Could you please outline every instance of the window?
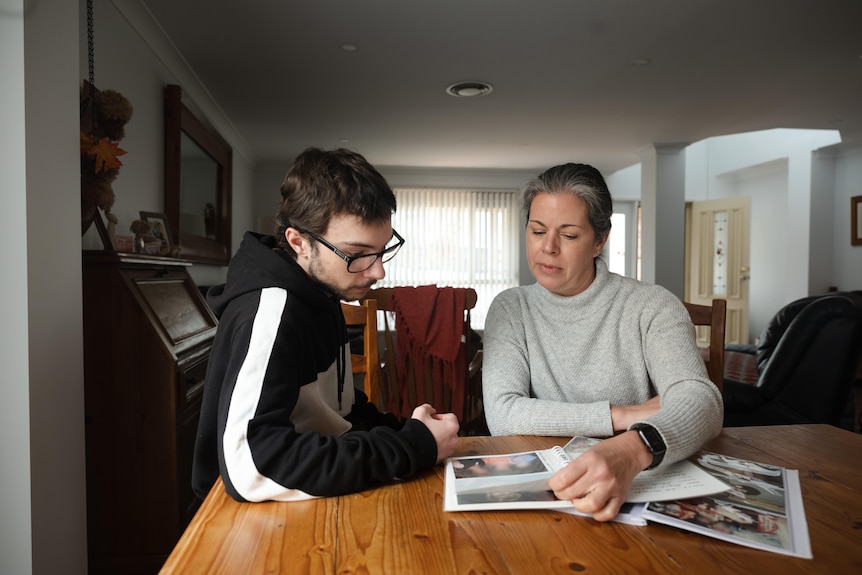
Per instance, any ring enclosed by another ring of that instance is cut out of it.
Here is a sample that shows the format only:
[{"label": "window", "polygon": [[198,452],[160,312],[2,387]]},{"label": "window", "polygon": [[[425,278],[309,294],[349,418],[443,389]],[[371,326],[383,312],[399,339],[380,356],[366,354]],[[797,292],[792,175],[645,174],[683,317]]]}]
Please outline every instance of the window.
[{"label": "window", "polygon": [[520,194],[513,192],[413,189],[395,189],[398,209],[393,216],[393,226],[406,240],[398,256],[386,264],[387,274],[385,279],[378,284],[382,287],[430,285],[457,287],[471,287],[476,290],[478,297],[476,308],[471,311],[472,328],[483,330],[487,310],[494,297],[503,290],[518,285],[518,268],[520,232]]},{"label": "window", "polygon": [[640,252],[639,248],[640,234],[640,209],[637,202],[625,201],[615,201],[610,235],[603,252],[603,256],[608,265],[610,271],[618,274],[635,278],[640,278]]},{"label": "window", "polygon": [[612,226],[608,241],[605,248],[606,254],[606,259],[610,271],[625,276],[626,268],[626,213],[614,212],[611,218]]}]

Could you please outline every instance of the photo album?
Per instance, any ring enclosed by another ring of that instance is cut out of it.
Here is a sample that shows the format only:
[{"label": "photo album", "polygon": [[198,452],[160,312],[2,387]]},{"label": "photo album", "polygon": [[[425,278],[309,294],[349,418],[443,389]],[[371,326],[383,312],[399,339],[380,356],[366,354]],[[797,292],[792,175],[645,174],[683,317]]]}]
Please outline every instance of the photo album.
[{"label": "photo album", "polygon": [[[806,558],[812,558],[797,471],[702,451],[694,457],[652,470],[644,470],[635,477],[626,501],[614,521],[634,525],[645,525],[650,521],[675,527],[746,546]],[[589,517],[588,513],[577,512],[569,500],[556,499],[547,482],[555,473],[601,440],[577,436],[564,445],[541,450],[497,455],[452,457],[445,462],[444,512],[493,510],[546,509]]]},{"label": "photo album", "polygon": [[[557,499],[548,487],[548,479],[560,469],[600,440],[577,436],[564,445],[543,450],[501,455],[454,457],[447,460],[445,470],[445,482],[444,511],[454,511],[501,509],[571,509],[570,501]],[[629,491],[628,503],[641,503],[673,497],[693,497],[711,495],[730,488],[725,484],[686,459],[663,468],[641,472],[635,479]]]}]

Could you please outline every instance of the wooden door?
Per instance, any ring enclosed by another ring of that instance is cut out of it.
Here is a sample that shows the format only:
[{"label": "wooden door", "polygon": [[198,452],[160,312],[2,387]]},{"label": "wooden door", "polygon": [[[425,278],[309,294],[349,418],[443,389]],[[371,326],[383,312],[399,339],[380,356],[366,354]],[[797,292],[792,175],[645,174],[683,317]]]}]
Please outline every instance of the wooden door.
[{"label": "wooden door", "polygon": [[[701,304],[709,304],[713,298],[727,299],[726,343],[748,343],[748,289],[750,274],[749,251],[749,226],[750,202],[748,197],[734,197],[725,199],[688,203],[686,210],[686,301]],[[701,339],[709,338],[699,332],[699,345],[705,344]]]}]

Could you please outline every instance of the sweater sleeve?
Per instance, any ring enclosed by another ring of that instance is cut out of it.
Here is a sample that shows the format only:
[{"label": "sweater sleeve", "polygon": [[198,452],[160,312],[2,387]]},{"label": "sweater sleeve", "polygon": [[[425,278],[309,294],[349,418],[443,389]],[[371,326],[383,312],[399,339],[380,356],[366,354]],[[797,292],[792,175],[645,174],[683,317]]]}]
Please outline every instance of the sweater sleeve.
[{"label": "sweater sleeve", "polygon": [[650,378],[661,400],[661,409],[653,416],[643,421],[652,425],[660,432],[667,446],[664,462],[670,463],[686,458],[694,453],[707,441],[720,433],[723,419],[723,401],[718,387],[710,380],[696,342],[695,329],[681,301],[670,293],[663,290],[663,296],[655,308],[645,313],[648,323],[644,328],[645,355]]}]

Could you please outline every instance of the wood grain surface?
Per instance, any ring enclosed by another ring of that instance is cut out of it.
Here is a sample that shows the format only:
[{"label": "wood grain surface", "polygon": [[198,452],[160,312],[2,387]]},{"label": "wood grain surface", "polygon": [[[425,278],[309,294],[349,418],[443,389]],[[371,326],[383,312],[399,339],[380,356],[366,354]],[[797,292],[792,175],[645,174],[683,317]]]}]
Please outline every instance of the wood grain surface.
[{"label": "wood grain surface", "polygon": [[[658,524],[642,527],[597,521],[552,511],[496,511],[443,513],[443,470],[439,466],[413,479],[352,495],[299,502],[237,503],[227,496],[219,480],[162,569],[161,574],[247,574],[280,573],[327,574],[445,574],[700,573],[849,573],[862,571],[862,498],[858,495],[862,479],[862,436],[826,425],[805,425],[738,428],[729,428],[704,447],[717,452],[799,470],[814,559],[808,560],[743,547]],[[566,438],[514,437],[463,437],[456,455],[510,453],[565,444]]]}]

